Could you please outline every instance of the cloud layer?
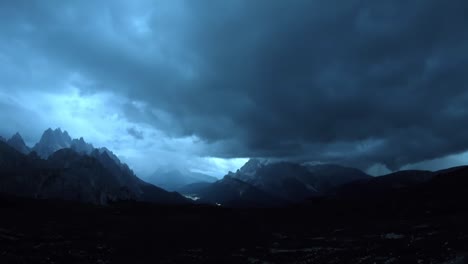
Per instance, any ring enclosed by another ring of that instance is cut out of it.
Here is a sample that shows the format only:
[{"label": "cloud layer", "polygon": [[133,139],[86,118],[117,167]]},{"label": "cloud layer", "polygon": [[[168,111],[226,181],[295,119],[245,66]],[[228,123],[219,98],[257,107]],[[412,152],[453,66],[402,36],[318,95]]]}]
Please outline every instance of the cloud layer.
[{"label": "cloud layer", "polygon": [[[98,115],[118,117],[105,123],[120,122],[122,137],[155,149],[162,144],[149,144],[153,139],[144,130],[159,132],[159,142],[191,139],[189,150],[174,143],[174,154],[186,152],[192,158],[209,156],[221,158],[260,157],[299,159],[348,164],[363,168],[382,163],[390,169],[468,151],[468,88],[468,30],[468,4],[465,0],[442,1],[370,1],[301,1],[220,1],[208,0],[201,3],[190,1],[83,1],[76,2],[2,1],[0,11],[2,21],[0,28],[0,75],[1,109],[18,112],[16,120],[3,114],[0,121],[12,123],[28,119],[28,110],[37,113],[39,108],[20,106],[14,102],[29,94],[56,95],[73,88],[81,96],[98,99],[106,104]],[[99,135],[104,129],[96,129],[95,134]],[[38,124],[49,124],[46,119]]]}]

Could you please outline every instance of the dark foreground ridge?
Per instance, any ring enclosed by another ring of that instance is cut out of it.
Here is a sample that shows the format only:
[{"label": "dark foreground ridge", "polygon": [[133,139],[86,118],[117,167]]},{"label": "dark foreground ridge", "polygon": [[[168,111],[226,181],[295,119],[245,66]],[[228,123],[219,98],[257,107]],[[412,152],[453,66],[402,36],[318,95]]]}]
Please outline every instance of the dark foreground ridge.
[{"label": "dark foreground ridge", "polygon": [[365,206],[354,207],[349,205],[319,201],[295,207],[270,209],[233,209],[203,206],[176,206],[166,207],[143,203],[115,203],[105,207],[71,202],[22,198],[0,197],[1,216],[0,221],[0,263],[465,263],[468,246],[468,214],[456,207],[440,209],[427,207],[422,210],[410,211],[411,207],[401,208]]}]

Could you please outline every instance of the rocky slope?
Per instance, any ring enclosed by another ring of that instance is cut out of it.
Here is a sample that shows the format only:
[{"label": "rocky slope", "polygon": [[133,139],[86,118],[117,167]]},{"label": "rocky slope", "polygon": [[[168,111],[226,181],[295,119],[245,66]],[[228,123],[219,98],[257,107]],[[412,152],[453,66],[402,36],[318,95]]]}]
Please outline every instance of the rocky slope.
[{"label": "rocky slope", "polygon": [[260,189],[273,195],[281,197],[283,199],[293,201],[300,201],[309,197],[324,195],[331,189],[344,184],[358,180],[371,179],[372,177],[357,169],[344,167],[336,165],[309,165],[291,162],[271,162],[254,159],[250,159],[244,166],[234,173],[230,173],[230,176],[246,182]]},{"label": "rocky slope", "polygon": [[28,154],[31,150],[25,143],[23,139],[19,133],[15,133],[11,138],[6,141],[8,145],[9,145],[18,151],[24,154]]}]

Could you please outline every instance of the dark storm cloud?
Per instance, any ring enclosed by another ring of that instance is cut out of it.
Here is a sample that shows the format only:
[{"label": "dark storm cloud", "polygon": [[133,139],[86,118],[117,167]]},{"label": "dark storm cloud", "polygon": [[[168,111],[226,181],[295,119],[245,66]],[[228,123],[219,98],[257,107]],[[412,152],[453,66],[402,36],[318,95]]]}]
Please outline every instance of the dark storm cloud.
[{"label": "dark storm cloud", "polygon": [[[191,1],[130,2],[104,1],[54,2],[14,1],[2,3],[1,46],[5,51],[4,60],[14,62],[3,70],[3,84],[14,83],[15,76],[28,76],[22,80],[37,80],[57,85],[65,72],[78,72],[90,80],[87,91],[110,90],[144,104],[128,104],[124,110],[129,119],[150,124],[173,136],[195,135],[208,144],[207,154],[223,157],[257,156],[307,159],[348,163],[363,167],[382,162],[392,169],[408,164],[468,150],[468,91],[467,87],[468,75],[468,2],[463,0],[443,1],[430,0],[424,1],[299,1],[206,1],[202,3]],[[33,62],[49,65],[35,74]],[[17,69],[29,69],[26,75]],[[24,61],[31,62],[27,65],[19,65]]]},{"label": "dark storm cloud", "polygon": [[135,138],[135,139],[142,140],[144,139],[143,132],[136,129],[135,127],[130,127],[132,128],[127,128],[127,130],[128,134]]}]

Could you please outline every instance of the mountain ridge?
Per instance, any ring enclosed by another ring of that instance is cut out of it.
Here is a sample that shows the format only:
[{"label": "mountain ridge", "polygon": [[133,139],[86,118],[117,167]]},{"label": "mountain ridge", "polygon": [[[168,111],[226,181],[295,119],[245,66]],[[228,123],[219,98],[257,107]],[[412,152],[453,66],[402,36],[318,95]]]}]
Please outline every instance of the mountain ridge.
[{"label": "mountain ridge", "polygon": [[20,152],[24,154],[28,154],[31,150],[25,143],[21,135],[18,132],[14,134],[10,139],[6,140],[7,144],[14,148]]},{"label": "mountain ridge", "polygon": [[[91,149],[92,145],[85,142],[83,138],[73,141],[66,131],[59,129],[53,130],[49,128],[44,133],[40,140],[33,150],[27,153],[22,153],[6,142],[0,142],[0,174],[4,176],[0,178],[1,187],[0,192],[16,195],[40,198],[59,198],[67,200],[74,200],[99,204],[105,204],[110,201],[131,200],[170,204],[189,204],[189,200],[179,194],[169,192],[145,182],[137,177],[127,164],[123,163],[107,148]],[[22,142],[20,135],[15,133],[11,142]]]},{"label": "mountain ridge", "polygon": [[207,203],[230,207],[275,207],[288,204],[285,200],[270,194],[248,183],[228,175],[227,175],[214,183],[194,183],[181,190],[185,195],[201,203]]},{"label": "mountain ridge", "polygon": [[287,161],[279,161],[275,162],[251,159],[242,167],[234,173],[231,172],[229,175],[249,183],[271,194],[279,196],[286,200],[299,201],[309,197],[323,195],[336,186],[361,179],[368,179],[373,177],[357,169],[332,164],[318,165],[308,165]]},{"label": "mountain ridge", "polygon": [[41,157],[45,159],[49,157],[53,153],[58,150],[65,148],[71,148],[72,140],[67,131],[62,132],[61,128],[57,128],[53,130],[49,127],[42,135],[38,143],[37,142],[31,150],[34,151]]},{"label": "mountain ridge", "polygon": [[[357,169],[332,164],[308,165],[286,161],[273,161],[267,160],[251,159],[243,166],[235,172],[229,172],[224,178],[213,183],[198,183],[190,184],[178,189],[182,194],[200,201],[205,201],[211,203],[227,204],[235,206],[245,205],[248,201],[254,206],[281,206],[301,202],[313,197],[326,196],[331,189],[355,181],[372,179],[372,177]],[[249,197],[241,197],[245,190],[249,190]]]}]

